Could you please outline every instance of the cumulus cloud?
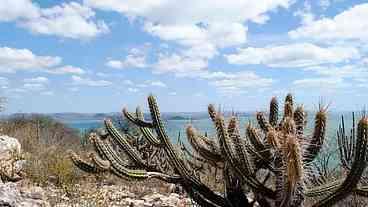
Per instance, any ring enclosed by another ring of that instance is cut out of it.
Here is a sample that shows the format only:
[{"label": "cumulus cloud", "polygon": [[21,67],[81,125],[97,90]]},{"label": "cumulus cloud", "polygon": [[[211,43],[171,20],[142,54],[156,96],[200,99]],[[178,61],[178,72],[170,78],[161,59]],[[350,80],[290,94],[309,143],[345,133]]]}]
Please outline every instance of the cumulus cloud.
[{"label": "cumulus cloud", "polygon": [[108,66],[112,68],[120,69],[131,68],[144,68],[148,66],[148,65],[146,62],[146,57],[145,52],[137,48],[132,48],[124,60],[110,60],[105,64]]},{"label": "cumulus cloud", "polygon": [[36,4],[31,2],[31,0],[2,0],[0,7],[0,21],[15,21],[20,26],[27,29],[33,33],[37,34],[54,35],[67,38],[78,39],[88,39],[93,38],[101,34],[109,32],[109,28],[104,21],[99,21],[95,20],[95,12],[88,7],[75,2],[65,3],[48,8],[41,8]]},{"label": "cumulus cloud", "polygon": [[243,71],[237,72],[232,73],[226,72],[206,72],[201,74],[200,77],[209,81],[209,84],[217,88],[218,92],[222,94],[227,94],[234,95],[243,93],[250,89],[257,89],[266,88],[272,85],[272,83],[275,81],[270,78],[265,78],[260,76],[253,72],[249,71]]},{"label": "cumulus cloud", "polygon": [[30,19],[39,17],[39,12],[40,9],[29,0],[2,0],[0,6],[0,21],[11,21],[23,19]]},{"label": "cumulus cloud", "polygon": [[127,92],[135,93],[139,91],[140,90],[136,88],[132,88],[130,86],[127,90],[129,91]]},{"label": "cumulus cloud", "polygon": [[81,78],[83,77],[73,75],[72,78],[73,84],[75,85],[88,86],[92,86],[99,87],[112,85],[112,82],[104,80],[95,80],[88,78]]},{"label": "cumulus cloud", "polygon": [[368,40],[368,22],[363,20],[368,19],[368,3],[360,4],[346,10],[336,15],[335,17],[331,18],[326,17],[313,21],[294,30],[289,32],[289,37],[296,39],[301,38],[305,38],[317,40],[321,41],[326,40],[359,40],[364,41]]},{"label": "cumulus cloud", "polygon": [[196,72],[204,71],[207,67],[208,63],[207,61],[201,58],[192,57],[184,56],[178,54],[174,54],[170,55],[160,54],[157,62],[153,67],[153,72],[158,74],[165,73],[173,73],[177,75],[178,76],[197,76]]},{"label": "cumulus cloud", "polygon": [[266,65],[270,67],[303,67],[323,64],[328,63],[335,63],[346,62],[352,59],[356,59],[360,57],[359,51],[353,47],[328,47],[324,48],[313,44],[307,43],[296,43],[294,44],[285,45],[277,46],[270,46],[263,48],[256,48],[250,47],[241,49],[235,54],[226,55],[228,62],[232,64],[261,64]]},{"label": "cumulus cloud", "polygon": [[[187,75],[191,72],[185,72],[186,69],[192,71],[204,70],[207,66],[209,60],[219,53],[218,49],[243,44],[247,41],[248,22],[254,22],[260,24],[265,23],[269,18],[268,13],[283,8],[287,8],[295,1],[289,0],[255,1],[251,0],[209,1],[210,0],[199,1],[195,0],[183,1],[149,1],[145,0],[137,1],[111,0],[107,1],[91,0],[85,0],[84,3],[91,7],[107,11],[116,11],[131,19],[138,19],[142,21],[143,29],[148,33],[161,39],[178,45],[180,49],[170,54],[160,55],[158,63],[153,66],[156,73],[172,72],[180,76]],[[108,63],[108,65],[116,68],[120,68],[124,65],[122,61],[113,60]]]},{"label": "cumulus cloud", "polygon": [[31,51],[27,49],[21,49],[5,47],[0,47],[0,73],[13,73],[19,71],[23,71],[44,72],[54,74],[84,74],[85,72],[83,69],[69,65],[65,66],[59,66],[62,62],[61,57],[55,56],[40,56],[35,54]]},{"label": "cumulus cloud", "polygon": [[153,22],[159,22],[163,24],[189,24],[203,22],[217,22],[226,20],[229,22],[241,22],[248,21],[261,22],[267,18],[267,12],[280,8],[286,8],[294,1],[286,0],[277,0],[257,2],[250,0],[245,0],[215,1],[206,0],[202,1],[191,0],[185,1],[156,1],[146,0],[136,1],[114,0],[107,1],[91,0],[85,0],[84,2],[88,5],[99,9],[117,11],[131,18],[138,17],[143,17]]},{"label": "cumulus cloud", "polygon": [[18,49],[6,47],[0,47],[0,72],[14,72],[18,70],[40,70],[45,68],[49,68],[61,64],[61,58],[59,57],[44,56],[40,56],[33,54],[30,50],[26,49]]},{"label": "cumulus cloud", "polygon": [[150,81],[150,84],[151,86],[162,87],[164,88],[168,86],[167,85],[161,81]]},{"label": "cumulus cloud", "polygon": [[346,87],[351,85],[345,81],[344,80],[344,79],[336,77],[313,77],[315,78],[310,78],[300,79],[293,81],[293,85],[296,87],[301,88],[310,89],[312,88],[322,90],[328,90],[341,88]]},{"label": "cumulus cloud", "polygon": [[87,73],[84,70],[78,67],[76,67],[69,65],[65,65],[67,66],[63,66],[54,68],[47,70],[48,73],[55,74],[72,74],[81,75]]}]

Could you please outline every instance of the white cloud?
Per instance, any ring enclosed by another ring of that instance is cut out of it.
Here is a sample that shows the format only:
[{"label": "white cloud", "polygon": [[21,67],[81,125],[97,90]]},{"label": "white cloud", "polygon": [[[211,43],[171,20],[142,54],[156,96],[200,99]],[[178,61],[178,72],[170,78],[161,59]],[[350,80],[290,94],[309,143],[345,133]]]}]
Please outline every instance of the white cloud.
[{"label": "white cloud", "polygon": [[263,64],[272,67],[303,67],[323,64],[328,63],[335,63],[346,62],[352,59],[355,59],[360,57],[359,51],[355,48],[351,47],[331,47],[323,48],[313,44],[307,43],[298,43],[294,44],[277,46],[270,46],[263,48],[256,48],[250,47],[242,49],[238,49],[238,53],[234,54],[226,55],[228,62],[232,64]]},{"label": "white cloud", "polygon": [[160,54],[158,60],[158,61],[153,67],[153,72],[158,74],[165,73],[174,73],[178,76],[197,76],[196,72],[204,71],[208,64],[208,62],[202,58],[189,57],[183,56],[176,54],[168,55]]},{"label": "white cloud", "polygon": [[[169,72],[178,73],[177,75],[187,75],[187,71],[196,71],[201,70],[207,66],[209,60],[219,53],[219,48],[241,45],[245,43],[247,39],[247,22],[264,23],[269,19],[268,12],[283,8],[288,8],[294,1],[290,0],[255,1],[251,0],[232,0],[228,1],[216,0],[205,0],[201,1],[195,0],[182,1],[150,0],[133,1],[119,0],[100,1],[98,0],[85,0],[84,3],[94,8],[110,11],[115,11],[120,13],[132,20],[137,19],[143,21],[143,29],[150,34],[158,37],[162,40],[171,42],[180,45],[179,49],[171,54],[166,54],[160,57],[158,63],[154,65],[155,71],[159,73]],[[113,60],[109,62],[109,66],[120,68],[124,65],[122,61]],[[178,65],[168,64],[169,63],[178,63]]]},{"label": "white cloud", "polygon": [[169,95],[172,96],[176,96],[177,94],[177,92],[169,92]]},{"label": "white cloud", "polygon": [[127,89],[129,91],[127,92],[135,93],[139,91],[139,89],[135,88],[131,88],[131,87]]},{"label": "white cloud", "polygon": [[315,19],[315,15],[312,13],[312,9],[311,5],[309,1],[305,1],[304,3],[304,7],[301,9],[294,12],[294,16],[297,16],[301,18],[303,26],[311,22]]},{"label": "white cloud", "polygon": [[93,38],[101,34],[109,32],[109,29],[105,22],[95,20],[95,12],[88,7],[75,2],[65,3],[48,8],[42,8],[28,0],[2,0],[0,7],[0,21],[16,21],[17,24],[29,30],[33,33],[37,34],[54,35],[67,38],[78,39],[88,39]]},{"label": "white cloud", "polygon": [[129,68],[144,68],[148,66],[146,62],[146,56],[145,51],[142,51],[137,48],[132,48],[129,52],[129,53],[125,58],[124,60],[109,60],[106,64],[107,66],[118,69]]},{"label": "white cloud", "polygon": [[166,87],[168,86],[164,83],[160,81],[152,81],[150,82],[151,86],[162,87]]},{"label": "white cloud", "polygon": [[5,47],[0,47],[0,73],[14,73],[20,71],[43,72],[53,74],[75,74],[80,75],[86,73],[83,69],[69,65],[63,66],[59,66],[62,62],[61,58],[57,56],[40,56],[35,54],[31,51],[27,49],[21,49]]},{"label": "white cloud", "polygon": [[0,72],[15,72],[19,70],[41,70],[55,66],[61,63],[61,57],[42,56],[38,56],[34,54],[28,49],[18,49],[6,47],[0,47]]},{"label": "white cloud", "polygon": [[353,83],[362,82],[366,82],[368,79],[368,71],[365,66],[364,63],[357,63],[353,64],[338,66],[322,66],[310,67],[303,69],[307,71],[312,71],[319,75],[324,77],[328,77],[340,79],[351,79]]},{"label": "white cloud", "polygon": [[87,73],[84,70],[78,67],[75,67],[70,65],[66,65],[66,66],[59,67],[47,70],[48,73],[55,74],[72,74],[81,75]]},{"label": "white cloud", "polygon": [[332,18],[325,17],[311,22],[298,28],[295,30],[289,32],[289,36],[293,38],[308,38],[322,41],[325,40],[359,40],[364,41],[368,40],[368,22],[364,20],[368,19],[368,3],[360,4],[346,10]]},{"label": "white cloud", "polygon": [[29,0],[2,0],[0,6],[0,21],[12,21],[22,19],[26,19],[35,18],[39,17],[39,7],[34,4]]},{"label": "white cloud", "polygon": [[117,11],[131,18],[142,17],[153,22],[159,22],[163,24],[196,24],[202,22],[206,23],[211,22],[217,22],[226,20],[228,22],[243,22],[248,21],[259,22],[262,20],[267,19],[266,13],[281,7],[286,8],[294,1],[286,0],[259,1],[247,0],[236,0],[224,1],[218,0],[214,1],[206,0],[201,1],[193,0],[184,1],[148,0],[135,1],[119,0],[100,1],[98,0],[84,0],[86,4],[99,9]]},{"label": "white cloud", "polygon": [[323,10],[324,8],[324,10],[328,8],[331,4],[330,0],[319,0],[319,5]]},{"label": "white cloud", "polygon": [[351,85],[347,83],[341,78],[335,77],[317,77],[315,78],[310,78],[300,79],[293,81],[293,84],[295,87],[308,89],[313,88],[321,90],[328,90],[341,88],[346,87]]},{"label": "white cloud", "polygon": [[39,77],[24,79],[24,82],[31,83],[39,83],[43,84],[44,83],[48,83],[49,81],[49,79],[45,77],[39,76]]},{"label": "white cloud", "polygon": [[112,85],[112,82],[104,80],[93,80],[89,78],[81,78],[83,77],[73,75],[72,78],[73,84],[77,85],[88,86],[97,86],[95,87],[103,86],[107,86]]},{"label": "white cloud", "polygon": [[41,34],[54,35],[68,38],[79,39],[92,38],[97,36],[101,34],[109,32],[108,26],[102,21],[95,22],[93,18],[95,14],[92,9],[75,2],[68,3],[64,3],[60,6],[55,6],[50,8],[42,9],[41,8],[40,17],[30,19],[21,23],[21,25],[27,28],[32,32]]},{"label": "white cloud", "polygon": [[274,81],[270,78],[265,78],[261,77],[253,72],[249,71],[243,71],[239,72],[232,73],[220,72],[215,72],[209,73],[211,72],[203,73],[201,74],[201,78],[209,80],[209,84],[216,87],[219,93],[224,94],[234,95],[243,93],[250,89],[256,89],[265,88],[271,86]]}]

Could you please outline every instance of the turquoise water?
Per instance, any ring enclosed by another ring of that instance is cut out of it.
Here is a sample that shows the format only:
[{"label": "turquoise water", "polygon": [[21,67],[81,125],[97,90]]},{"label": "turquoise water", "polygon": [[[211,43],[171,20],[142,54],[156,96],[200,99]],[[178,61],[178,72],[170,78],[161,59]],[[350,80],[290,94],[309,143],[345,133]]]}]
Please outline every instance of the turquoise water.
[{"label": "turquoise water", "polygon": [[[172,139],[173,142],[176,142],[179,132],[181,135],[182,140],[185,140],[185,128],[191,123],[196,129],[200,131],[204,134],[206,132],[210,135],[215,135],[215,130],[211,121],[209,118],[202,118],[204,119],[188,120],[169,120],[165,121],[165,125],[167,132]],[[352,122],[352,117],[351,113],[333,113],[329,113],[328,117],[327,126],[327,138],[332,146],[334,146],[336,137],[336,131],[340,122],[342,114],[344,115],[345,121],[345,126],[350,129]],[[103,127],[103,120],[84,120],[71,120],[73,121],[64,120],[63,122],[73,128],[78,129],[82,132],[89,129],[93,129]],[[245,116],[239,117],[241,133],[245,134],[244,130],[247,123],[250,122],[256,125],[255,119],[253,114],[253,116]],[[309,113],[308,118],[308,122],[306,131],[310,134],[314,126],[314,114]],[[356,117],[360,117],[357,114]]]}]

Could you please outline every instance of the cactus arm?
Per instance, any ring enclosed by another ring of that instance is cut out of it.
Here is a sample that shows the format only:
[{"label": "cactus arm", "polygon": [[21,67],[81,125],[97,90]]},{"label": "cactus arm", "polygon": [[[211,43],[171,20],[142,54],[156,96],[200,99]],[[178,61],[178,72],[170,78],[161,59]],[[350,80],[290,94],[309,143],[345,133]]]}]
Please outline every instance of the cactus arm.
[{"label": "cactus arm", "polygon": [[[153,134],[150,130],[149,128],[143,127],[139,127],[140,130],[143,135],[149,142],[151,144],[154,146],[159,147],[161,144],[160,140],[156,137]],[[136,115],[137,119],[142,120],[143,122],[144,118],[143,114],[139,107],[138,106],[136,109]]]},{"label": "cactus arm", "polygon": [[352,162],[352,167],[349,173],[339,188],[331,195],[322,200],[313,206],[318,207],[330,206],[347,197],[356,187],[359,181],[362,176],[367,164],[368,131],[368,118],[363,117],[360,121],[358,125],[356,145],[356,151],[353,163]]},{"label": "cactus arm", "polygon": [[353,112],[353,128],[351,129],[351,133],[349,137],[345,134],[345,129],[344,118],[342,115],[341,119],[341,123],[337,131],[337,140],[339,152],[339,156],[342,167],[348,170],[352,169],[351,168],[351,160],[352,162],[354,156],[355,142],[355,117]]},{"label": "cactus arm", "polygon": [[[246,129],[246,136],[249,140],[250,144],[252,145],[254,150],[250,149],[247,149],[247,151],[259,159],[256,161],[256,165],[265,166],[270,169],[270,164],[269,160],[271,160],[271,154],[269,148],[266,147],[261,141],[260,135],[258,133],[256,129],[249,124],[248,125]],[[258,153],[253,153],[256,152]]]},{"label": "cactus arm", "polygon": [[220,149],[215,144],[213,140],[210,140],[206,137],[199,135],[196,131],[192,126],[188,126],[186,132],[187,130],[187,136],[188,140],[192,147],[199,155],[207,160],[214,162],[222,162],[223,158],[220,152]]},{"label": "cactus arm", "polygon": [[327,194],[329,194],[335,191],[344,182],[344,179],[338,179],[338,180],[330,182],[326,184],[319,186],[307,189],[306,188],[305,195],[308,197],[314,197],[323,196]]},{"label": "cactus arm", "polygon": [[93,164],[98,167],[101,171],[105,171],[110,169],[111,164],[108,160],[104,160],[101,158],[95,153],[91,153],[90,156],[89,156]]},{"label": "cactus arm", "polygon": [[213,201],[221,206],[228,206],[228,205],[224,198],[218,195],[211,190],[197,179],[191,175],[192,174],[186,166],[182,159],[179,158],[178,154],[175,150],[165,130],[164,131],[164,126],[162,122],[160,117],[160,113],[155,99],[151,94],[148,98],[148,102],[154,127],[159,138],[162,143],[167,156],[171,165],[179,175],[183,177],[185,181],[183,181],[189,183],[196,191],[204,196],[209,200]]},{"label": "cactus arm", "polygon": [[246,174],[253,174],[254,172],[254,167],[250,159],[250,155],[246,152],[244,140],[241,140],[241,136],[239,130],[237,120],[234,116],[230,120],[228,127],[229,136],[232,142],[233,147],[234,145],[235,155],[239,166],[240,166],[244,169]]},{"label": "cactus arm", "polygon": [[182,177],[175,175],[167,175],[163,173],[159,172],[148,172],[145,170],[135,170],[126,168],[122,163],[124,163],[111,146],[108,144],[106,139],[104,140],[100,140],[100,138],[96,136],[96,137],[92,138],[104,154],[104,158],[105,157],[110,161],[111,165],[111,172],[112,172],[119,177],[126,179],[140,180],[144,180],[154,178],[173,183],[178,183],[182,181]]},{"label": "cactus arm", "polygon": [[225,125],[223,117],[221,115],[217,115],[216,120],[216,128],[220,146],[221,149],[223,154],[227,157],[229,162],[231,166],[235,171],[242,179],[245,183],[256,191],[268,197],[273,198],[274,198],[275,194],[271,189],[267,188],[263,185],[255,178],[254,177],[244,173],[235,161],[234,155],[232,154],[232,150],[230,147],[229,138]]},{"label": "cactus arm", "polygon": [[100,149],[100,151],[106,159],[110,161],[112,170],[117,176],[130,179],[135,179],[139,180],[146,179],[147,175],[145,170],[133,170],[129,169],[124,166],[124,162],[117,154],[112,148],[108,142],[107,144],[107,140],[101,140],[98,136],[94,135],[92,135],[91,139],[93,140],[95,145]]},{"label": "cactus arm", "polygon": [[296,130],[297,136],[301,141],[302,139],[306,121],[306,117],[303,106],[298,106],[294,112],[294,121],[296,126]]},{"label": "cactus arm", "polygon": [[283,119],[287,118],[288,116],[289,118],[293,117],[294,113],[293,104],[289,102],[286,101],[284,107],[284,115]]},{"label": "cactus arm", "polygon": [[155,130],[158,136],[158,137],[162,143],[169,160],[171,164],[176,170],[179,174],[185,177],[191,177],[190,173],[182,159],[181,160],[177,151],[176,151],[169,138],[165,130],[164,125],[161,119],[160,113],[155,99],[151,94],[148,98],[148,102],[152,120],[154,127]]},{"label": "cactus arm", "polygon": [[153,124],[151,122],[147,122],[140,119],[136,117],[132,114],[130,112],[129,113],[125,107],[122,112],[123,112],[124,116],[130,121],[136,125],[140,127],[153,128]]},{"label": "cactus arm", "polygon": [[162,145],[158,138],[154,136],[152,132],[151,132],[149,128],[141,127],[139,127],[140,131],[148,142],[152,145],[156,147],[160,147]]},{"label": "cactus arm", "polygon": [[70,152],[69,155],[71,160],[75,166],[76,166],[83,171],[89,173],[99,173],[104,171],[104,170],[89,162],[82,159],[80,156],[73,152]]},{"label": "cactus arm", "polygon": [[276,127],[278,123],[278,114],[279,110],[277,98],[275,97],[274,96],[271,100],[270,104],[269,121],[270,125],[274,127]]},{"label": "cactus arm", "polygon": [[256,164],[255,162],[256,167],[261,164],[261,165],[267,169],[271,170],[269,171],[275,172],[275,170],[273,166],[271,164],[270,160],[266,158],[255,149],[253,148],[255,147],[248,145],[250,144],[245,143],[244,146],[247,152],[252,156],[253,160],[255,160]]},{"label": "cactus arm", "polygon": [[368,186],[361,186],[363,187],[359,187],[353,191],[357,194],[357,195],[365,197],[368,197]]},{"label": "cactus arm", "polygon": [[285,103],[290,103],[291,107],[293,107],[294,103],[293,97],[291,93],[288,93],[285,98]]},{"label": "cactus arm", "polygon": [[302,158],[301,153],[301,149],[298,141],[294,134],[287,134],[286,137],[286,142],[283,149],[284,150],[283,155],[284,160],[283,163],[286,163],[285,170],[285,178],[286,184],[284,188],[285,194],[284,192],[284,197],[281,206],[298,206],[304,201],[304,197],[299,194],[303,192],[304,184],[303,186],[304,171]]},{"label": "cactus arm", "polygon": [[256,118],[258,123],[260,127],[264,132],[266,134],[272,127],[268,121],[267,121],[263,112],[257,112],[256,114]]},{"label": "cactus arm", "polygon": [[115,142],[117,143],[120,148],[124,150],[129,157],[137,166],[138,167],[144,167],[147,165],[145,165],[143,160],[140,156],[138,152],[129,144],[126,138],[127,137],[123,137],[120,132],[116,129],[111,120],[105,119],[104,121],[105,127],[107,131]]},{"label": "cactus arm", "polygon": [[317,156],[321,149],[324,142],[326,131],[326,122],[327,120],[326,109],[320,107],[320,109],[317,113],[315,117],[315,124],[314,128],[313,135],[309,141],[308,139],[308,144],[305,150],[304,157],[304,163],[308,163],[314,160]]},{"label": "cactus arm", "polygon": [[250,142],[254,147],[257,151],[262,152],[268,151],[266,149],[266,147],[262,142],[259,134],[256,129],[249,124],[248,123],[246,130],[246,138],[247,136]]}]

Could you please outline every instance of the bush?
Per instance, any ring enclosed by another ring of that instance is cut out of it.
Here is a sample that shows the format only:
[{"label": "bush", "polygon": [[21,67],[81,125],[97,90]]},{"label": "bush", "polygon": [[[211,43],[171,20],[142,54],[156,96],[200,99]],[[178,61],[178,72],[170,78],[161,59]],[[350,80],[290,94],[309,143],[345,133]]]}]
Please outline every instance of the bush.
[{"label": "bush", "polygon": [[36,115],[24,116],[26,115],[17,115],[2,122],[3,133],[16,138],[19,140],[22,146],[27,162],[25,169],[26,176],[33,182],[40,185],[45,185],[51,182],[58,186],[70,186],[75,184],[81,177],[79,170],[74,167],[67,154],[67,149],[81,149],[81,144],[79,132],[70,128],[65,125],[46,116]]}]

